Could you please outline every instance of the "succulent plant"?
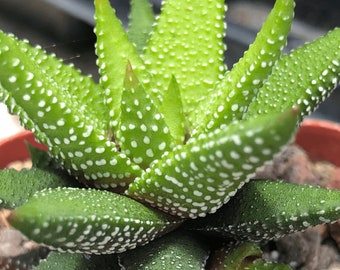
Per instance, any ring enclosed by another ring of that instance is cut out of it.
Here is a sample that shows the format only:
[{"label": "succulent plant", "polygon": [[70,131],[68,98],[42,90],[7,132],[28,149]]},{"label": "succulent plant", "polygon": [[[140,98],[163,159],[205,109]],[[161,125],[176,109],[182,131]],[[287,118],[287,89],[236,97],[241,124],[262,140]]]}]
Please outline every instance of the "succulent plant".
[{"label": "succulent plant", "polygon": [[[19,180],[24,172],[0,171],[0,207],[13,208],[8,222],[31,239],[54,250],[38,269],[64,261],[95,266],[99,256],[108,261],[112,269],[119,266],[125,269],[203,269],[212,250],[219,250],[218,262],[213,262],[215,269],[287,269],[287,266],[264,262],[254,242],[271,240],[308,227],[340,218],[340,192],[268,180],[250,181],[257,169],[269,161],[291,142],[304,116],[309,114],[328,96],[338,83],[340,76],[340,29],[334,29],[326,35],[287,54],[282,54],[293,19],[294,0],[278,0],[253,43],[238,62],[229,70],[224,63],[225,3],[221,0],[164,0],[159,17],[155,17],[148,0],[132,0],[130,24],[126,32],[107,0],[95,0],[96,44],[100,80],[98,84],[89,76],[82,75],[74,66],[65,64],[54,55],[49,55],[40,47],[34,47],[10,34],[0,32],[0,100],[6,103],[11,113],[19,114],[22,125],[34,132],[38,140],[48,146],[48,153],[33,153],[35,167],[24,182]],[[242,241],[246,243],[229,248],[212,246],[200,232],[212,233],[227,242]],[[17,190],[30,190],[17,197]],[[243,259],[249,257],[257,259],[252,261]]]}]

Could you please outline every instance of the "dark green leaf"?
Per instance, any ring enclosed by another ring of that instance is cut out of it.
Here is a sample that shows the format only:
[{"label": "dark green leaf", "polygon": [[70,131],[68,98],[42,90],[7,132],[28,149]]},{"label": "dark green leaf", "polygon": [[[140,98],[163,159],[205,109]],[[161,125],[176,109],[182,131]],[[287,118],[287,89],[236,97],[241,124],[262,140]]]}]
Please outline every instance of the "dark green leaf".
[{"label": "dark green leaf", "polygon": [[243,270],[244,266],[251,263],[255,260],[262,257],[262,252],[260,248],[256,244],[252,243],[244,243],[237,246],[223,247],[215,251],[213,255],[210,259],[210,265],[209,270],[226,270],[230,269],[237,270]]},{"label": "dark green leaf", "polygon": [[44,170],[33,168],[29,170],[25,169],[18,171],[11,169],[0,170],[0,208],[5,208],[12,209],[16,207],[20,206],[24,203],[36,192],[42,190],[46,188],[52,188],[70,186],[75,186],[76,182],[53,173]]},{"label": "dark green leaf", "polygon": [[95,254],[104,254],[120,252],[145,244],[157,237],[177,227],[180,223],[131,199],[114,193],[92,189],[62,188],[48,189],[36,193],[29,199],[27,203],[15,209],[9,219],[10,224],[25,234],[28,238],[60,251]]},{"label": "dark green leaf", "polygon": [[203,231],[222,237],[231,238],[248,241],[265,241],[282,237],[287,234],[297,231],[301,231],[316,225],[334,221],[340,218],[340,191],[323,189],[318,187],[288,183],[281,181],[259,180],[253,180],[248,183],[225,205],[215,213],[204,218],[191,223],[189,227],[196,230]]},{"label": "dark green leaf", "polygon": [[137,249],[119,255],[120,263],[123,267],[123,269],[130,270],[168,270],[172,269],[191,270],[204,270],[209,253],[209,248],[190,233],[186,232],[174,232],[176,233],[171,233],[163,237],[152,242],[146,246],[137,248]]},{"label": "dark green leaf", "polygon": [[52,251],[45,260],[41,261],[39,265],[34,269],[39,270],[118,270],[122,269],[118,266],[117,257],[116,255],[100,255],[102,256],[90,255],[79,254],[69,253],[60,253]]}]

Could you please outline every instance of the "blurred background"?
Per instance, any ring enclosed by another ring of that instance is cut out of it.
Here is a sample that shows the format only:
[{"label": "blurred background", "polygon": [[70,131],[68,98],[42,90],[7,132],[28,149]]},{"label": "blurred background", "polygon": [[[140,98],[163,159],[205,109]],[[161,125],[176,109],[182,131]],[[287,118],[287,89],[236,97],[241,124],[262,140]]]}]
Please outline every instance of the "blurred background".
[{"label": "blurred background", "polygon": [[[67,62],[72,62],[86,74],[92,74],[97,81],[98,77],[94,51],[95,36],[93,32],[94,21],[93,16],[94,11],[93,0],[32,0],[28,1],[20,0],[0,0],[0,29],[6,32],[11,32],[21,38],[29,39],[32,44],[40,44],[45,50],[55,53]],[[274,3],[274,0],[256,0],[251,1],[239,0],[227,0],[228,10],[226,19],[228,24],[226,41],[228,48],[226,55],[226,61],[229,68],[242,56],[252,41]],[[340,0],[296,0],[296,15],[286,52],[325,33],[329,30],[340,25]],[[339,87],[327,101],[312,116],[334,120],[340,122],[340,91]],[[0,103],[0,139],[16,131],[17,127],[16,118],[13,125],[13,118],[9,117],[4,106]],[[118,17],[127,25],[129,9],[129,0],[111,0],[112,6],[116,9]],[[155,11],[159,12],[161,0],[151,0],[154,6]]]}]

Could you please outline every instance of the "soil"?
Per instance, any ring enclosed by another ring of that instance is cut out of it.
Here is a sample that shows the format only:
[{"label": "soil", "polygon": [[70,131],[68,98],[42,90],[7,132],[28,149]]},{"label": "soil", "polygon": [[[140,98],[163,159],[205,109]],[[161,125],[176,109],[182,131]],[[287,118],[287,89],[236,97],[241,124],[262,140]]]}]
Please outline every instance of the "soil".
[{"label": "soil", "polygon": [[[272,261],[276,261],[288,264],[295,270],[340,270],[340,220],[332,224],[326,224],[311,228],[303,232],[295,233],[278,240],[269,243],[263,247],[265,258]],[[304,151],[297,146],[291,145],[285,151],[274,159],[273,162],[267,165],[257,174],[256,178],[260,178],[283,179],[289,182],[316,185],[329,188],[340,188],[340,169],[329,163],[319,162],[314,163],[310,161]],[[31,269],[20,261],[30,258],[32,264],[37,264],[37,257],[43,258],[47,256],[48,250],[27,239],[17,231],[11,228],[6,221],[6,217],[10,211],[3,209],[0,213],[0,269]],[[14,168],[29,167],[30,163],[13,164]]]}]

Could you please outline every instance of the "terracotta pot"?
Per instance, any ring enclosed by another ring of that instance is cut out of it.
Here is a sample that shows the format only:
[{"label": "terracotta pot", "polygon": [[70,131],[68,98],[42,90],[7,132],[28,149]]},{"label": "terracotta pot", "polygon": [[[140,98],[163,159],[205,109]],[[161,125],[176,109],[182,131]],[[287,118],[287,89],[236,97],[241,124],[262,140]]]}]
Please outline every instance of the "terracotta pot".
[{"label": "terracotta pot", "polygon": [[309,156],[310,159],[314,161],[327,161],[333,164],[340,168],[340,124],[333,122],[324,120],[310,119],[305,119],[302,124],[296,136],[295,142],[305,150]]},{"label": "terracotta pot", "polygon": [[[340,189],[340,124],[330,121],[320,120],[306,119],[303,123],[296,136],[296,143],[305,150],[309,157],[313,161],[326,161],[331,163],[335,165],[333,169],[330,169],[324,173],[328,175],[328,181],[327,188],[332,189]],[[324,168],[328,168],[325,165]]]},{"label": "terracotta pot", "polygon": [[26,143],[28,143],[38,148],[46,151],[47,149],[46,145],[41,144],[36,141],[33,133],[29,131],[25,130],[16,134],[5,139],[0,141],[0,169],[2,169],[12,162],[17,161],[23,161],[29,159],[30,155]]}]

